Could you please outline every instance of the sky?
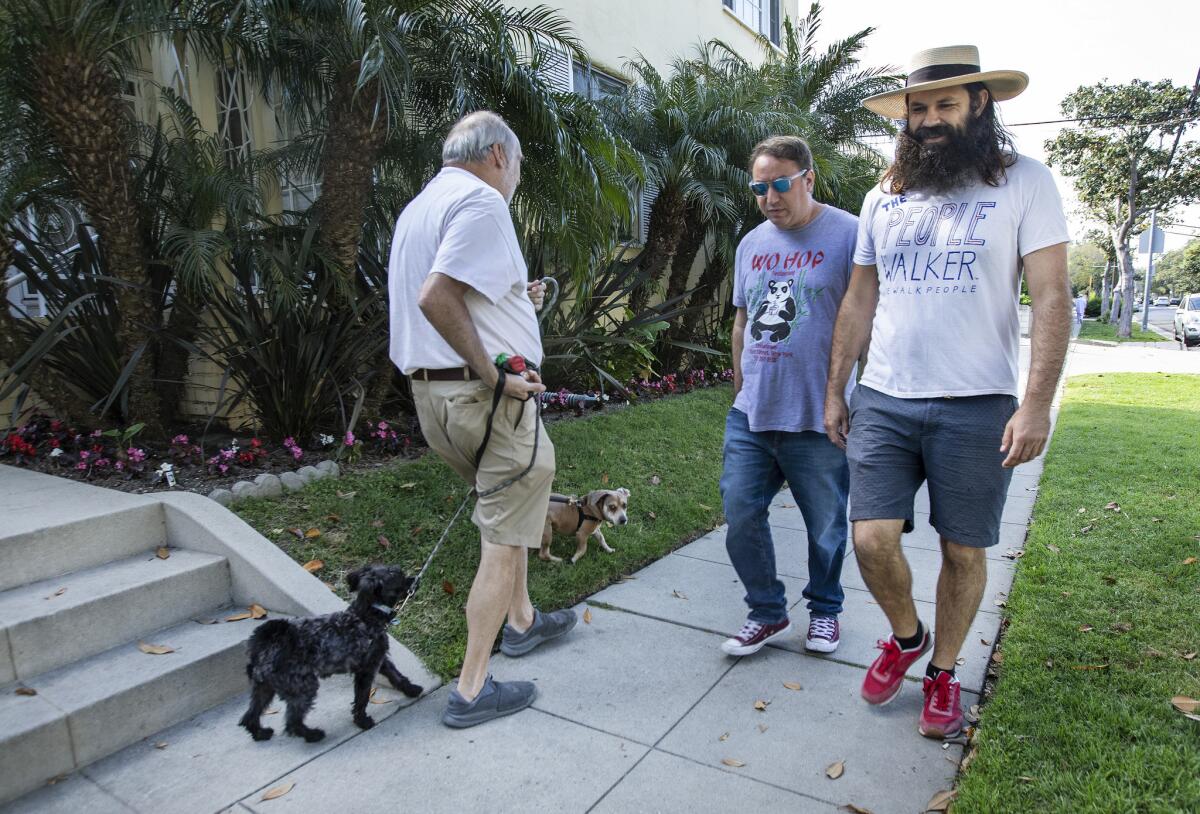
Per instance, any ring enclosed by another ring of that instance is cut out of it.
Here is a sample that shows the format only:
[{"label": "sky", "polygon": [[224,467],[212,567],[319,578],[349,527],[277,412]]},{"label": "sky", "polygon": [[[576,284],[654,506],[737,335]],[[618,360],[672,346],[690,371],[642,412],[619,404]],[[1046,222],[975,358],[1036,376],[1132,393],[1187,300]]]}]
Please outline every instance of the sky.
[{"label": "sky", "polygon": [[[1140,0],[1136,3],[1107,0],[1007,0],[989,5],[961,0],[923,0],[919,3],[900,3],[877,0],[823,0],[819,42],[823,46],[870,26],[875,27],[860,58],[863,66],[893,65],[906,72],[910,55],[925,48],[972,43],[979,48],[983,70],[1018,69],[1030,75],[1030,85],[1021,96],[1000,105],[1005,124],[1063,119],[1059,105],[1065,95],[1078,87],[1104,80],[1122,84],[1137,78],[1153,82],[1165,78],[1189,88],[1195,80],[1200,63],[1197,35],[1200,30],[1200,3],[1159,0]],[[1019,152],[1045,162],[1043,143],[1067,124],[1011,127]],[[1089,226],[1080,214],[1069,180],[1056,173],[1074,238],[1080,238]],[[1200,205],[1176,212],[1178,222],[1198,228],[1171,227],[1171,231],[1200,236]],[[1188,237],[1167,233],[1167,251],[1186,245]]]}]

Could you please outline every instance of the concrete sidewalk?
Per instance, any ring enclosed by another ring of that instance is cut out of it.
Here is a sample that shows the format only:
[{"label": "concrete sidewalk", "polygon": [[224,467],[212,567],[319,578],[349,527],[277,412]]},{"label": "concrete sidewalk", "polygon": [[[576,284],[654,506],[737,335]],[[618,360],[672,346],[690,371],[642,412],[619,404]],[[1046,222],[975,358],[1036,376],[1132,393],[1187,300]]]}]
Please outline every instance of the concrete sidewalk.
[{"label": "concrete sidewalk", "polygon": [[[368,733],[357,730],[349,719],[344,692],[324,690],[310,722],[329,731],[327,743],[308,745],[283,736],[255,744],[235,725],[245,699],[235,700],[159,736],[119,754],[16,803],[11,811],[180,812],[475,811],[757,811],[834,812],[847,803],[878,814],[921,811],[937,791],[951,787],[964,749],[918,736],[923,660],[910,671],[911,682],[892,704],[871,708],[858,697],[864,669],[876,656],[875,640],[888,634],[887,621],[862,582],[852,548],[844,561],[845,608],[840,649],[830,658],[803,653],[805,554],[803,520],[786,490],[770,508],[781,576],[787,588],[797,633],[785,643],[740,660],[721,653],[718,644],[746,618],[741,587],[725,553],[723,526],[590,598],[576,610],[591,614],[570,636],[517,661],[497,655],[492,669],[498,679],[535,679],[540,695],[532,710],[467,731],[448,730],[439,723],[448,687],[382,719],[396,704],[371,707],[381,723]],[[1043,466],[1039,459],[1015,470],[998,546],[988,551],[988,586],[958,667],[965,709],[977,702],[1016,564],[1004,554],[1022,547]],[[1068,374],[1114,370],[1200,372],[1200,352],[1074,346]],[[940,556],[924,490],[918,498],[917,530],[904,538],[920,614],[931,624]],[[829,780],[825,768],[843,760],[844,775]],[[288,786],[287,794],[263,801],[266,790]],[[1022,346],[1022,369],[1027,368],[1028,344]]]}]

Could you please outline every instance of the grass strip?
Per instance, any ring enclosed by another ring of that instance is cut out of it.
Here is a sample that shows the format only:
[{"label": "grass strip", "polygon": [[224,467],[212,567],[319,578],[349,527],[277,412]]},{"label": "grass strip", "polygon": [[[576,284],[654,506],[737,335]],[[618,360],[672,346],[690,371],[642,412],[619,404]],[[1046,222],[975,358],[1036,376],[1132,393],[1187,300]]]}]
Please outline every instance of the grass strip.
[{"label": "grass strip", "polygon": [[1078,338],[1086,340],[1099,340],[1117,342],[1164,342],[1171,341],[1151,330],[1143,331],[1135,324],[1131,326],[1131,336],[1127,338],[1118,338],[1115,325],[1096,321],[1084,321]]},{"label": "grass strip", "polygon": [[[605,532],[614,554],[604,554],[594,542],[578,564],[543,562],[531,553],[528,586],[535,605],[546,611],[571,605],[720,523],[721,504],[717,486],[721,468],[724,417],[733,399],[731,387],[721,386],[575,420],[551,422],[547,429],[556,447],[557,473],[554,490],[578,495],[595,489],[626,487],[631,491],[628,525]],[[299,562],[323,561],[316,575],[345,597],[344,573],[366,562],[396,563],[415,574],[469,489],[434,453],[415,461],[391,464],[375,472],[316,482],[302,491],[277,500],[250,500],[234,509],[249,524]],[[409,604],[393,633],[446,680],[458,673],[465,646],[466,630],[464,607],[479,555],[479,538],[467,508],[426,574],[422,588]],[[574,550],[574,540],[560,537],[552,551],[567,559]]]},{"label": "grass strip", "polygon": [[1008,623],[994,695],[984,707],[975,754],[961,782],[954,812],[1200,812],[1200,725],[1171,708],[1172,695],[1200,697],[1200,629],[1200,501],[1200,376],[1111,374],[1074,378],[1069,382],[1044,471],[1029,538],[1007,604]]}]

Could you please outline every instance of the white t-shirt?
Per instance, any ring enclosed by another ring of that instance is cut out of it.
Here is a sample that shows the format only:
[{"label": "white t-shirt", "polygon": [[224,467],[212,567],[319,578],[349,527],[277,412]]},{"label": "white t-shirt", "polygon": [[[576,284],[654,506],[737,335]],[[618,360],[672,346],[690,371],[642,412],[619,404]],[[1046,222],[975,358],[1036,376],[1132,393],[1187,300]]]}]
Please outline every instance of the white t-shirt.
[{"label": "white t-shirt", "polygon": [[428,274],[438,272],[471,286],[464,300],[487,355],[493,358],[501,353],[522,355],[540,366],[543,352],[535,309],[526,292],[528,270],[521,254],[511,215],[502,194],[470,172],[459,168],[444,167],[403,210],[396,223],[390,255],[388,281],[390,307],[390,358],[405,375],[419,368],[440,369],[466,366],[466,361],[456,353],[427,320],[417,304],[421,288]]},{"label": "white t-shirt", "polygon": [[876,267],[879,281],[879,301],[873,324],[868,363],[860,383],[895,397],[912,398],[1006,394],[1017,396],[1019,335],[1018,292],[1021,258],[1037,250],[1070,240],[1062,203],[1048,168],[1035,160],[1019,155],[999,188],[980,183],[941,195],[918,192],[891,195],[876,185],[863,201],[854,263]]}]

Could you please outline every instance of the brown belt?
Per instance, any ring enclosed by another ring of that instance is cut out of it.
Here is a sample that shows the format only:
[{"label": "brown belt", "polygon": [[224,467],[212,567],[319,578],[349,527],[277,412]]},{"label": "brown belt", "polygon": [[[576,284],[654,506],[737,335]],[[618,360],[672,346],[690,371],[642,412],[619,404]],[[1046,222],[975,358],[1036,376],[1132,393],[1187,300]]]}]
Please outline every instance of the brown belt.
[{"label": "brown belt", "polygon": [[426,381],[462,381],[479,380],[479,376],[474,373],[468,366],[455,368],[441,369],[416,369],[410,374],[412,379]]}]

